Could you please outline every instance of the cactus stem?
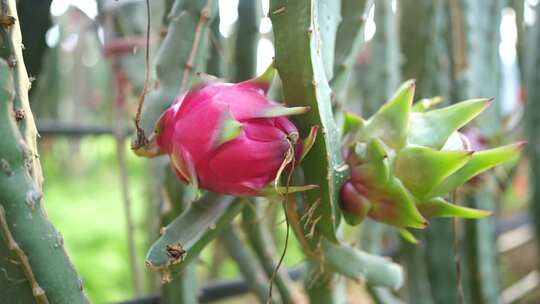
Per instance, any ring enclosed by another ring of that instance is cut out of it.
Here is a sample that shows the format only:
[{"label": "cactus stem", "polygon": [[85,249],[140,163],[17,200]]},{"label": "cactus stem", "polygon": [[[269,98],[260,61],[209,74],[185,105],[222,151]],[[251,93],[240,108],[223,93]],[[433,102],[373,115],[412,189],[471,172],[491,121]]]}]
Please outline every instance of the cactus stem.
[{"label": "cactus stem", "polygon": [[188,60],[185,65],[180,84],[179,95],[183,93],[189,77],[194,64],[198,49],[199,49],[203,29],[206,23],[207,23],[212,12],[212,4],[213,0],[208,0],[206,6],[202,9],[198,23],[196,26],[194,41],[189,55]]},{"label": "cactus stem", "polygon": [[6,217],[4,208],[0,205],[0,232],[8,247],[19,259],[24,272],[27,279],[31,285],[33,295],[38,303],[41,304],[49,303],[45,291],[41,287],[37,281],[34,275],[30,264],[27,256],[25,253],[16,242],[12,235],[8,225]]}]

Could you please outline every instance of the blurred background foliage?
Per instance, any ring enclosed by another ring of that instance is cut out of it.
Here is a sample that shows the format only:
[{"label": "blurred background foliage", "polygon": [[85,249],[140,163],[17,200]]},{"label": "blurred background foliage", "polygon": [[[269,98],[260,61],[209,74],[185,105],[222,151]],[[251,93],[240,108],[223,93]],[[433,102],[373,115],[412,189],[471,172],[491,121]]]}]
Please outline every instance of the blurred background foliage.
[{"label": "blurred background foliage", "polygon": [[[145,252],[157,236],[156,211],[155,194],[160,178],[155,173],[160,164],[135,157],[124,137],[131,130],[136,101],[144,81],[144,36],[146,16],[144,1],[82,0],[19,0],[18,5],[25,45],[24,56],[30,76],[34,78],[31,94],[31,103],[41,135],[40,153],[45,179],[44,190],[47,211],[52,221],[64,236],[66,248],[83,280],[90,299],[96,303],[111,303],[154,294],[158,291],[158,278],[144,271],[139,274],[141,282],[133,282],[134,269],[130,262],[124,200],[131,202],[137,261],[142,269]],[[525,43],[538,43],[533,38],[538,0],[438,1],[376,0],[357,16],[364,17],[363,43],[354,62],[351,88],[340,106],[369,116],[396,89],[401,80],[414,77],[419,80],[417,97],[445,96],[445,103],[479,95],[496,96],[498,101],[477,125],[484,143],[490,146],[524,138],[523,107],[526,96],[527,67],[536,67]],[[540,187],[535,165],[525,157],[508,168],[496,170],[489,189],[496,189],[496,196],[487,205],[496,212],[497,225],[481,219],[477,228],[499,233],[490,253],[497,262],[494,277],[483,278],[498,283],[497,273],[500,273],[500,286],[494,286],[498,303],[536,303],[540,297],[540,276],[538,272],[538,253],[529,211],[540,210],[540,202],[535,191]],[[398,238],[381,225],[367,220],[359,237],[352,229],[343,232],[352,241],[360,240],[365,250],[394,255],[408,267],[409,300],[422,296],[430,281],[436,285],[437,279],[413,267],[424,261],[430,235],[419,236],[423,241],[419,248],[397,247]],[[220,0],[219,17],[211,26],[211,60],[219,56],[221,63],[209,63],[209,69],[226,79],[234,80],[236,60],[243,58],[233,46],[241,32],[238,28],[238,0]],[[228,256],[220,240],[206,248],[196,263],[200,284],[239,277],[237,266]],[[271,61],[274,53],[267,1],[262,1],[256,57],[257,73],[262,72]],[[152,25],[150,54],[153,59],[165,30],[164,19],[172,1],[151,1]],[[285,261],[286,268],[295,268],[303,263],[303,256],[295,239],[291,237]],[[118,79],[115,64],[122,65],[126,96],[125,104],[118,105],[114,92]],[[449,20],[457,2],[462,5],[466,29],[453,29]],[[278,207],[274,232],[278,249],[284,245],[284,224]],[[349,291],[357,303],[367,303],[366,290],[350,282]],[[460,47],[457,42],[465,43],[463,49],[471,62],[462,67],[459,57],[448,55]],[[115,43],[119,57],[106,56],[107,42]],[[441,223],[436,233],[446,233],[450,224]],[[252,301],[256,298],[232,298],[231,302]],[[529,113],[540,112],[539,106],[531,103]],[[128,176],[127,194],[121,189]],[[112,26],[124,39],[116,39]],[[452,249],[452,236],[444,247]],[[379,303],[399,303],[394,299],[390,302],[379,299]],[[400,290],[400,295],[406,298],[407,290]],[[421,303],[442,303],[427,299]],[[533,132],[529,138],[535,139],[540,135]],[[531,116],[532,126],[539,120]],[[532,79],[530,86],[540,86]],[[471,33],[457,38],[452,36]],[[126,159],[119,158],[119,151]]]}]

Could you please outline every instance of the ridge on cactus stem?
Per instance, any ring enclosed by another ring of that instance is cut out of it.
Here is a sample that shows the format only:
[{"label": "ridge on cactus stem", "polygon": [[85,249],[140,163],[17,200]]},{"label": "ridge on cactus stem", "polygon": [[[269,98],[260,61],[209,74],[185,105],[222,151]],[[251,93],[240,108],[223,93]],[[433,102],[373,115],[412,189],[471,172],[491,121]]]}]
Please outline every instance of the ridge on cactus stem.
[{"label": "ridge on cactus stem", "polygon": [[407,81],[398,90],[394,96],[367,120],[348,112],[344,120],[343,133],[345,140],[345,158],[351,169],[351,176],[341,189],[340,202],[341,210],[347,222],[353,225],[360,223],[366,216],[397,228],[406,240],[415,242],[414,236],[406,228],[425,228],[430,217],[445,217],[478,218],[489,216],[490,212],[459,206],[448,202],[445,197],[480,173],[512,159],[518,155],[524,144],[520,142],[492,149],[476,151],[466,135],[458,131],[483,111],[490,103],[492,99],[473,99],[460,102],[450,106],[438,109],[430,109],[441,101],[440,97],[424,99],[413,105],[413,100],[415,87],[414,81]]},{"label": "ridge on cactus stem", "polygon": [[303,114],[309,111],[309,107],[297,107],[289,108],[268,99],[266,95],[274,75],[274,68],[270,67],[263,75],[257,78],[235,84],[214,81],[196,86],[182,96],[178,96],[172,105],[162,114],[155,127],[154,141],[162,155],[164,153],[170,156],[172,167],[180,180],[188,183],[197,188],[203,188],[213,192],[238,196],[248,196],[267,195],[273,192],[291,192],[309,190],[314,186],[286,187],[285,191],[278,185],[279,177],[284,170],[291,170],[308,151],[315,139],[316,132],[311,132],[306,140],[300,140],[297,128],[286,116]]}]

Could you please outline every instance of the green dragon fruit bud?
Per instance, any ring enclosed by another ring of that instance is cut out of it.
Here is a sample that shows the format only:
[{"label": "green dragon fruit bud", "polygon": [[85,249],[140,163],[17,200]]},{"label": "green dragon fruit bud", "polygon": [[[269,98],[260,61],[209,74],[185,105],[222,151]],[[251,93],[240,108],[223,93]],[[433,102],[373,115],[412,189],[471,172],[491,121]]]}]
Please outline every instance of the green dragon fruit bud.
[{"label": "green dragon fruit bud", "polygon": [[441,98],[424,99],[413,105],[413,100],[415,87],[414,81],[407,81],[398,89],[397,93],[370,118],[366,120],[347,112],[343,129],[346,140],[347,162],[351,169],[351,176],[341,190],[341,209],[347,222],[353,225],[360,223],[366,216],[376,220],[397,227],[405,238],[414,242],[412,235],[405,228],[426,228],[428,218],[435,217],[481,218],[490,215],[490,212],[458,206],[447,201],[444,197],[475,176],[518,155],[524,143],[517,143],[493,149],[480,151],[472,151],[466,137],[457,131],[478,115],[491,103],[491,99],[474,99],[463,101],[448,107],[431,110],[433,106],[441,102]]}]

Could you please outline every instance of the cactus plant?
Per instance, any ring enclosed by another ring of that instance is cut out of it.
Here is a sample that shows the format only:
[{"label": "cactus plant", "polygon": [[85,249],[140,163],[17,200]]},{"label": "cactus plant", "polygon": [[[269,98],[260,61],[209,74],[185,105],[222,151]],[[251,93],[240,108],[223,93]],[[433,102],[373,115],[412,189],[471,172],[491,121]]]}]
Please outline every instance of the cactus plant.
[{"label": "cactus plant", "polygon": [[16,303],[20,302],[55,303],[86,303],[87,299],[82,289],[82,282],[73,268],[65,251],[62,238],[47,218],[43,204],[41,185],[43,180],[36,145],[37,132],[29,105],[28,92],[30,84],[22,55],[21,35],[15,1],[1,1],[0,8],[2,13],[0,34],[2,41],[0,68],[0,83],[2,83],[0,111],[0,136],[2,143],[0,154],[0,268],[4,269],[4,275],[0,276],[0,296],[4,301]]},{"label": "cactus plant", "polygon": [[[312,269],[326,269],[321,273],[315,272],[315,277],[311,276],[307,287],[311,303],[328,303],[338,299],[343,295],[338,288],[331,287],[338,281],[333,272],[338,272],[355,279],[363,278],[375,284],[382,284],[395,288],[401,285],[401,269],[379,257],[373,256],[347,246],[338,244],[336,233],[336,228],[340,218],[338,207],[338,192],[347,175],[339,147],[337,129],[330,106],[330,88],[319,48],[334,48],[334,41],[321,40],[329,35],[320,35],[319,28],[326,28],[321,22],[338,22],[333,18],[319,18],[318,9],[323,4],[305,0],[295,2],[271,1],[269,14],[274,27],[276,53],[275,64],[283,84],[284,99],[291,105],[300,106],[311,105],[311,111],[295,120],[302,134],[307,134],[311,125],[319,125],[321,132],[312,150],[308,155],[301,166],[305,183],[318,185],[319,188],[291,198],[285,207],[288,218],[296,235],[313,264]],[[346,266],[343,261],[348,261]]]}]

